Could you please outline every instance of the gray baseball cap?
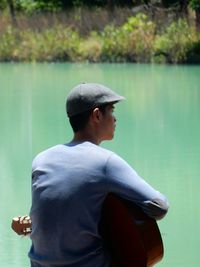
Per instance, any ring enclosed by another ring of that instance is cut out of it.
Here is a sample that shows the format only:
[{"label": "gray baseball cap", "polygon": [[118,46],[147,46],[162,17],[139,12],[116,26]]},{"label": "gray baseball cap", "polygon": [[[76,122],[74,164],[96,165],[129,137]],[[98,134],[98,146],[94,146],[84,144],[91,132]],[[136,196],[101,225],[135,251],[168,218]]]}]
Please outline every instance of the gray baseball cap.
[{"label": "gray baseball cap", "polygon": [[94,83],[82,83],[73,88],[69,94],[67,98],[66,105],[66,109],[68,117],[72,117],[73,116],[84,112],[101,105],[111,103],[115,103],[121,101],[125,99],[124,97],[119,95],[110,89],[103,85]]}]

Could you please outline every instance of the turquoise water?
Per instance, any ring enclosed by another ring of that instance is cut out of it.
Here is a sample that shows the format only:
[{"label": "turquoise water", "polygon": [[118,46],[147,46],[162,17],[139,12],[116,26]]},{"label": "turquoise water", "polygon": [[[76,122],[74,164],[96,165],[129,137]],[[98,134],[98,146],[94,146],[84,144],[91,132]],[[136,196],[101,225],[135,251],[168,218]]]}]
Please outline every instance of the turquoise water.
[{"label": "turquoise water", "polygon": [[1,135],[0,158],[1,183],[0,194],[0,262],[2,267],[24,267],[29,266],[27,254],[30,244],[30,239],[17,237],[10,228],[11,220],[14,216],[25,214],[29,211],[31,195],[30,181],[31,163],[34,156],[43,149],[58,143],[63,143],[71,139],[72,133],[65,115],[65,99],[68,92],[77,83],[86,81],[102,83],[116,90],[126,97],[126,101],[116,106],[117,128],[114,141],[101,143],[103,146],[116,152],[131,164],[139,174],[160,191],[167,195],[171,206],[168,215],[159,225],[165,247],[165,256],[162,262],[156,265],[162,267],[199,267],[198,249],[200,245],[200,236],[199,232],[200,218],[199,206],[200,200],[199,188],[200,184],[200,125],[199,121],[200,109],[200,66],[178,66],[123,64],[0,64],[0,115]]}]

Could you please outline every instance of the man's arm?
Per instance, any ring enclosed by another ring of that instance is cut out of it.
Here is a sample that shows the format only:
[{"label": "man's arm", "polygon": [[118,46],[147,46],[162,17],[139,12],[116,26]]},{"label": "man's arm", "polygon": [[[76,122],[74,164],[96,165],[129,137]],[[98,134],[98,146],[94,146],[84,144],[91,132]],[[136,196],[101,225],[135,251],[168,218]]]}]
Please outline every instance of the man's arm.
[{"label": "man's arm", "polygon": [[118,195],[123,198],[131,201],[142,208],[145,213],[149,216],[157,220],[162,219],[166,214],[168,210],[169,206],[167,198],[162,194],[156,190],[137,174],[132,167],[121,158],[113,153],[109,158],[107,162],[106,169],[106,176],[108,180],[109,187],[109,191]]}]

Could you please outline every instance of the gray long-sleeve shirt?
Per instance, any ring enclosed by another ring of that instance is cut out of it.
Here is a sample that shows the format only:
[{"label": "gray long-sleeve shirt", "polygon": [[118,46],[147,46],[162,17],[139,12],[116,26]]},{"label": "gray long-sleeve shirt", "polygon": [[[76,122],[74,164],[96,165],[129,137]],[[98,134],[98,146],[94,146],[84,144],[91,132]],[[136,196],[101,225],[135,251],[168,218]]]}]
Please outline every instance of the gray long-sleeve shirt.
[{"label": "gray long-sleeve shirt", "polygon": [[147,183],[122,159],[114,153],[88,142],[77,144],[58,145],[41,153],[34,159],[32,169],[32,205],[30,213],[32,221],[32,235],[31,233],[32,245],[29,254],[32,267],[95,267],[108,267],[110,264],[110,259],[103,247],[102,239],[98,231],[98,225],[100,220],[102,204],[108,193],[113,193],[138,205],[150,216],[156,219],[162,218],[166,213],[168,209],[168,203],[166,197],[154,189]]}]

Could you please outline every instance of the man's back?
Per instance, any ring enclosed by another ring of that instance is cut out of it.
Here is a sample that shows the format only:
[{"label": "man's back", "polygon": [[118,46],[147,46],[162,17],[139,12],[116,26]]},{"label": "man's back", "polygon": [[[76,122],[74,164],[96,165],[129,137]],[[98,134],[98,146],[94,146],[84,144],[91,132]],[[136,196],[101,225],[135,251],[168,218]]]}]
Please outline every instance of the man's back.
[{"label": "man's back", "polygon": [[31,237],[33,244],[29,254],[32,263],[32,267],[63,267],[106,267],[110,265],[110,259],[108,254],[103,246],[103,241],[98,231],[99,222],[101,217],[101,213],[102,205],[108,193],[114,193],[123,198],[131,201],[139,206],[150,216],[156,219],[162,218],[166,213],[168,208],[168,204],[166,198],[142,179],[126,162],[114,153],[89,142],[83,142],[81,143],[70,143],[66,145],[58,145],[38,155],[33,162],[32,179],[32,206],[30,214],[33,226]]},{"label": "man's back", "polygon": [[69,266],[105,266],[109,266],[109,260],[102,247],[102,239],[98,232],[98,223],[100,219],[102,204],[108,191],[105,173],[105,167],[108,157],[112,153],[88,142],[81,143],[83,144],[58,145],[38,155],[33,162],[32,179],[32,188],[33,204],[30,213],[33,225],[31,237],[33,244],[29,255],[33,263],[35,261],[41,264],[43,262],[49,266]]}]

